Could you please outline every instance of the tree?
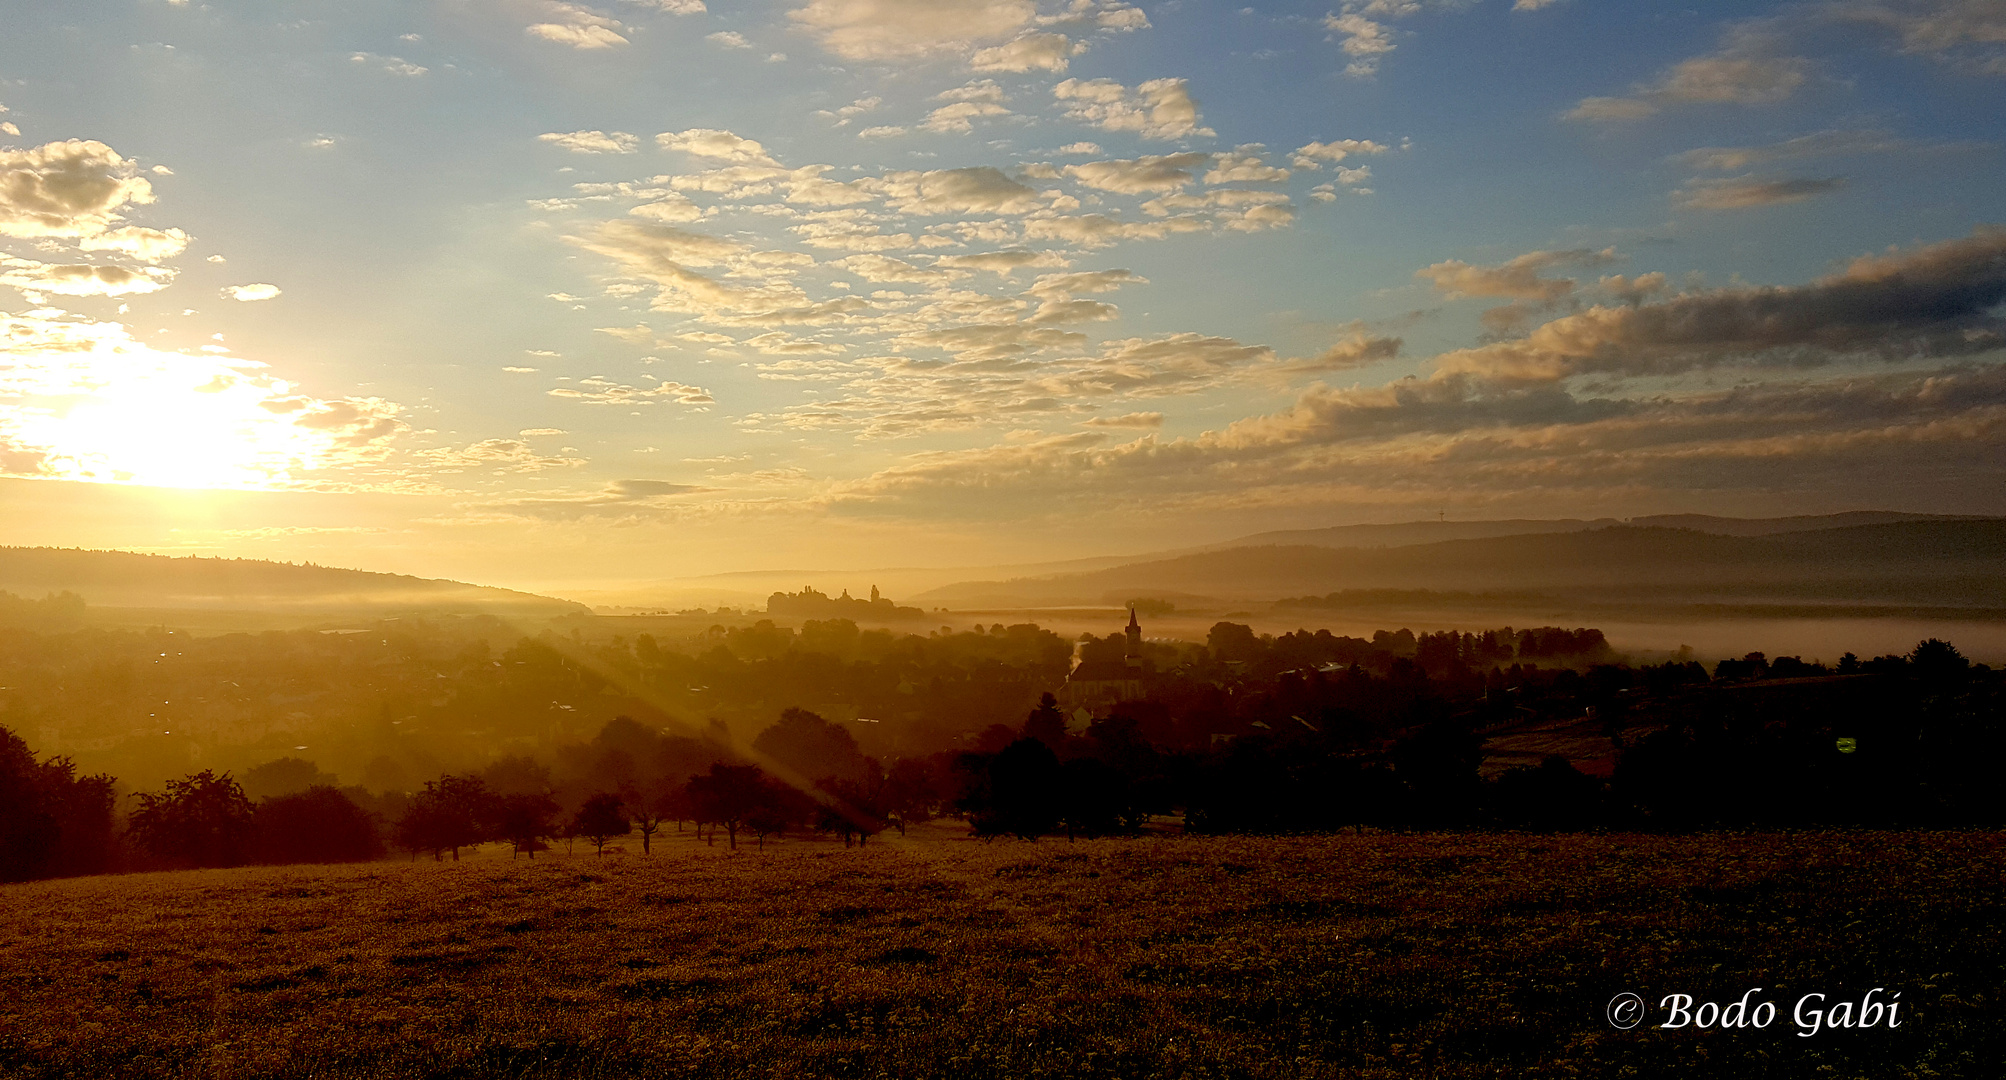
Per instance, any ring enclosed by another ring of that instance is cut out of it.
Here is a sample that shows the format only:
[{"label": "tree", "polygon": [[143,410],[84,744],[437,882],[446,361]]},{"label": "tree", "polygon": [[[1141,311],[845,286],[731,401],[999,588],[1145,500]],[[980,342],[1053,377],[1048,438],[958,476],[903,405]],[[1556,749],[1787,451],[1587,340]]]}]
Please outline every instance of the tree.
[{"label": "tree", "polygon": [[819,806],[816,828],[820,831],[833,831],[843,836],[846,847],[851,845],[853,837],[858,845],[867,843],[869,836],[881,831],[888,824],[883,785],[864,785],[853,781],[830,778],[816,785],[825,797]]},{"label": "tree", "polygon": [[908,824],[925,822],[931,818],[944,797],[932,770],[925,760],[908,758],[896,761],[887,776],[884,791],[885,806],[891,823],[897,828],[901,836],[905,835]]},{"label": "tree", "polygon": [[991,836],[1008,833],[1028,840],[1053,830],[1060,822],[1062,791],[1060,767],[1055,753],[1036,738],[1021,738],[994,755],[965,755],[961,763],[975,781],[957,804],[969,817],[978,835]]},{"label": "tree", "polygon": [[634,827],[642,836],[644,855],[651,852],[651,838],[659,830],[666,819],[658,799],[648,799],[634,794],[626,800],[632,812],[632,819]]},{"label": "tree", "polygon": [[256,800],[269,797],[296,794],[318,786],[336,787],[337,778],[320,770],[314,763],[295,757],[282,757],[247,770],[239,780],[247,797]]},{"label": "tree", "polygon": [[400,845],[413,852],[430,851],[437,862],[449,849],[457,862],[461,847],[474,847],[496,836],[497,800],[478,776],[447,776],[427,783],[398,822],[397,831]]},{"label": "tree", "polygon": [[537,849],[548,846],[542,842],[557,835],[560,807],[548,795],[539,793],[519,793],[500,797],[498,807],[498,837],[512,844],[512,855],[526,852],[532,860]]},{"label": "tree", "polygon": [[343,792],[331,786],[319,785],[301,792],[265,798],[255,808],[252,853],[257,862],[273,864],[359,862],[380,858],[385,851],[376,819]]},{"label": "tree", "polygon": [[730,845],[735,850],[737,831],[762,804],[764,773],[756,766],[718,763],[711,766],[708,772],[691,778],[686,786],[700,823],[721,824],[726,827]]},{"label": "tree", "polygon": [[137,794],[140,807],[129,817],[128,834],[141,849],[171,863],[201,867],[237,866],[246,861],[255,825],[255,808],[234,779],[205,770],[179,781],[168,781],[165,792]]},{"label": "tree", "polygon": [[628,834],[631,830],[631,824],[623,809],[623,801],[619,795],[611,793],[599,793],[588,798],[573,819],[573,828],[576,835],[593,840],[597,854],[603,856],[605,843],[611,837]]},{"label": "tree", "polygon": [[38,763],[23,739],[0,727],[0,882],[104,872],[109,867],[114,848],[112,822],[115,799],[112,779],[107,776],[77,777],[68,758],[55,758]]},{"label": "tree", "polygon": [[1067,733],[1065,715],[1059,710],[1057,700],[1050,692],[1041,695],[1038,707],[1028,715],[1022,732],[1025,737],[1034,738],[1056,751],[1063,747]]},{"label": "tree", "polygon": [[872,769],[870,761],[860,750],[850,732],[812,712],[797,708],[788,708],[782,712],[778,722],[762,731],[753,741],[753,749],[792,770],[803,779],[830,776],[851,780],[863,780]]}]

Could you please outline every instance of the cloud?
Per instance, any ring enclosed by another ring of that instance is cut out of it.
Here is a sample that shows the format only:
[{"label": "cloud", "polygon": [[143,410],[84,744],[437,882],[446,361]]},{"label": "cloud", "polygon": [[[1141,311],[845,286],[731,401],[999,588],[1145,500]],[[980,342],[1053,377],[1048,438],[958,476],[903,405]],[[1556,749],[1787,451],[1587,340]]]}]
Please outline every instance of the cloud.
[{"label": "cloud", "polygon": [[1565,119],[1596,122],[1633,121],[1654,115],[1666,106],[1684,104],[1722,104],[1767,105],[1787,100],[1808,80],[1811,62],[1801,57],[1774,55],[1771,37],[1747,27],[1730,30],[1721,50],[1715,54],[1689,59],[1673,66],[1654,83],[1638,85],[1629,97],[1587,97],[1565,115]]},{"label": "cloud", "polygon": [[730,49],[749,49],[754,46],[741,34],[735,31],[721,31],[707,35],[705,39],[718,47]]},{"label": "cloud", "polygon": [[252,283],[244,285],[225,286],[221,290],[221,294],[224,298],[245,302],[253,302],[273,299],[281,295],[281,288],[267,283]]},{"label": "cloud", "polygon": [[1003,276],[1011,276],[1017,269],[1032,268],[1054,268],[1070,266],[1070,262],[1056,252],[1034,252],[1027,249],[1012,249],[996,252],[943,256],[935,261],[935,267],[984,271]]},{"label": "cloud", "polygon": [[578,381],[577,388],[559,387],[545,392],[550,396],[592,404],[632,406],[649,406],[661,401],[690,405],[714,405],[714,399],[706,389],[674,382],[666,382],[654,387],[643,388],[617,383],[598,375]]},{"label": "cloud", "polygon": [[501,473],[530,473],[556,468],[574,468],[586,464],[585,459],[537,453],[529,444],[518,439],[498,439],[480,441],[461,448],[443,447],[415,451],[413,457],[436,470],[447,473],[474,470],[483,470]]},{"label": "cloud", "polygon": [[1013,39],[1038,15],[1036,5],[1026,0],[813,0],[789,12],[788,17],[812,35],[823,49],[845,60],[884,61],[966,54],[978,47]]},{"label": "cloud", "polygon": [[[85,251],[114,251],[143,262],[154,263],[182,254],[191,239],[181,228],[158,230],[133,226],[128,226],[82,237],[76,246]],[[219,257],[211,257],[215,261],[221,261]]]},{"label": "cloud", "polygon": [[697,128],[675,133],[662,133],[655,138],[660,149],[680,151],[699,157],[738,164],[778,168],[778,164],[758,142],[740,137],[727,130]]},{"label": "cloud", "polygon": [[1207,184],[1284,182],[1292,175],[1288,169],[1268,165],[1260,153],[1265,147],[1256,143],[1236,147],[1231,153],[1220,155],[1213,169],[1207,172],[1203,180]]},{"label": "cloud", "polygon": [[1439,262],[1416,272],[1414,276],[1430,281],[1438,290],[1451,297],[1503,297],[1534,301],[1553,301],[1571,292],[1576,284],[1572,279],[1539,277],[1542,271],[1565,266],[1593,266],[1619,261],[1614,247],[1602,250],[1536,251],[1515,258],[1499,266],[1474,266],[1456,259]]},{"label": "cloud", "polygon": [[701,14],[709,11],[704,0],[622,0],[622,2],[652,9],[675,15],[688,15]]},{"label": "cloud", "polygon": [[1846,183],[1843,177],[1764,179],[1753,177],[1736,177],[1723,179],[1696,179],[1674,196],[1680,205],[1694,209],[1717,210],[1744,209],[1799,202],[1840,189]]},{"label": "cloud", "polygon": [[1335,343],[1314,357],[1290,363],[1286,369],[1292,373],[1315,373],[1345,370],[1366,366],[1397,357],[1403,346],[1402,338],[1373,335],[1358,329],[1345,338]]},{"label": "cloud", "polygon": [[619,22],[577,5],[544,0],[539,7],[551,21],[529,25],[525,32],[532,36],[581,50],[606,49],[628,44],[628,40],[620,33],[624,28]]},{"label": "cloud", "polygon": [[410,63],[396,56],[388,56],[367,52],[356,52],[349,57],[352,63],[375,66],[390,73],[407,77],[423,76],[429,70],[425,67]]},{"label": "cloud", "polygon": [[639,140],[635,135],[616,131],[609,134],[598,130],[563,133],[545,133],[538,136],[539,141],[549,142],[569,152],[596,154],[602,153],[623,154],[633,153],[638,149]]},{"label": "cloud", "polygon": [[1841,0],[1824,8],[1828,16],[1839,21],[1865,24],[1891,31],[1900,38],[1902,52],[1925,57],[1983,75],[2006,76],[2006,13],[1992,0]]},{"label": "cloud", "polygon": [[1096,416],[1081,422],[1083,426],[1099,428],[1134,429],[1152,430],[1162,427],[1164,416],[1159,412],[1132,412],[1126,414],[1111,416]]},{"label": "cloud", "polygon": [[956,133],[965,134],[972,132],[972,121],[977,118],[990,118],[1011,115],[1011,111],[1004,106],[984,101],[960,101],[936,109],[929,113],[919,126],[923,130],[940,134]]},{"label": "cloud", "polygon": [[136,268],[83,264],[52,264],[0,255],[0,284],[31,292],[75,296],[118,296],[156,292],[170,284],[174,275],[172,271],[152,267]]},{"label": "cloud", "polygon": [[99,141],[73,139],[28,149],[0,148],[0,235],[21,238],[94,236],[108,231],[128,206],[153,203],[155,197],[148,181],[138,174],[138,166]]},{"label": "cloud", "polygon": [[1075,43],[1063,34],[1049,33],[1029,33],[1001,45],[975,51],[970,61],[971,68],[976,71],[1021,73],[1033,70],[1043,70],[1062,73],[1067,70],[1071,58],[1085,52],[1089,46],[1084,42]]},{"label": "cloud", "polygon": [[1826,130],[1772,144],[1744,147],[1702,147],[1676,155],[1673,159],[1693,168],[1710,171],[1737,172],[1759,165],[1828,157],[1895,152],[1913,149],[1915,144],[1894,137],[1886,130]]},{"label": "cloud", "polygon": [[1345,72],[1355,78],[1367,78],[1376,74],[1382,57],[1396,49],[1386,24],[1368,19],[1354,11],[1348,11],[1342,14],[1328,14],[1324,21],[1325,28],[1344,37],[1340,47],[1351,59]]},{"label": "cloud", "polygon": [[1437,359],[1437,374],[1469,374],[1508,384],[1548,382],[1585,374],[1662,375],[1731,363],[1814,365],[1852,357],[1898,361],[1971,355],[2006,347],[2006,321],[1992,310],[2006,300],[2006,228],[1983,226],[1966,238],[1856,259],[1845,270],[1801,286],[1741,286],[1691,293],[1626,307],[1596,307],[1548,322],[1520,340],[1450,352]]},{"label": "cloud", "polygon": [[1066,104],[1066,117],[1112,131],[1135,131],[1145,138],[1164,140],[1216,135],[1212,129],[1200,126],[1201,116],[1184,79],[1165,78],[1142,82],[1132,93],[1118,83],[1104,78],[1087,81],[1068,79],[1054,86],[1054,96]]},{"label": "cloud", "polygon": [[1312,142],[1294,151],[1291,162],[1297,169],[1314,170],[1320,169],[1323,162],[1338,163],[1353,154],[1377,155],[1387,152],[1389,147],[1371,140],[1346,139],[1329,142]]},{"label": "cloud", "polygon": [[1041,206],[1037,192],[1011,179],[994,167],[977,167],[919,172],[901,171],[887,172],[881,179],[885,200],[896,210],[907,214],[934,215],[978,213],[990,214],[1027,212]]},{"label": "cloud", "polygon": [[1100,161],[1066,166],[1063,172],[1088,187],[1123,194],[1134,194],[1177,191],[1194,181],[1193,170],[1210,162],[1212,154],[1187,152],[1170,155]]}]

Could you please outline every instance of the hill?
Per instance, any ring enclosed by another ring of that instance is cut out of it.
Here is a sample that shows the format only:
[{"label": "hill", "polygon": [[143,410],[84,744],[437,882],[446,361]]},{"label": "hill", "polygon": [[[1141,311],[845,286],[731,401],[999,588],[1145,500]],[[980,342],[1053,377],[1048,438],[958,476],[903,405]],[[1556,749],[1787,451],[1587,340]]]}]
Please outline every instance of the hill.
[{"label": "hill", "polygon": [[927,604],[977,605],[1090,603],[1165,592],[1198,593],[1239,603],[1350,590],[1448,590],[1472,592],[1536,592],[1576,602],[1649,603],[1734,603],[1739,601],[1926,604],[1987,609],[2006,608],[2006,519],[1938,519],[1741,536],[1672,528],[1623,526],[1386,547],[1336,548],[1306,545],[1239,547],[1126,565],[1092,573],[954,585],[915,598]]},{"label": "hill", "polygon": [[[682,1077],[1121,1078],[1146,1077],[1490,1077],[1881,1076],[1994,1077],[2006,1033],[1992,1012],[2006,911],[1994,901],[2002,862],[1999,833],[1451,834],[1227,838],[1163,837],[1033,844],[938,836],[857,848],[805,840],[730,853],[670,834],[651,854],[195,871],[0,886],[0,916],[11,929],[0,1030],[0,1075],[46,1077]],[[1804,994],[1855,1002],[1868,987],[1902,992],[1900,1025],[1808,1034],[1792,1017]],[[1664,994],[1728,1003],[1750,990],[1776,1014],[1765,1029],[1660,1030]],[[1649,999],[1649,1021],[1631,1032],[1609,1027],[1604,1005],[1626,990]]]},{"label": "hill", "polygon": [[65,592],[77,594],[92,608],[278,612],[329,617],[384,616],[403,613],[468,614],[547,618],[588,611],[582,604],[521,592],[448,580],[257,560],[165,556],[118,551],[0,546],[0,590],[31,598]]}]

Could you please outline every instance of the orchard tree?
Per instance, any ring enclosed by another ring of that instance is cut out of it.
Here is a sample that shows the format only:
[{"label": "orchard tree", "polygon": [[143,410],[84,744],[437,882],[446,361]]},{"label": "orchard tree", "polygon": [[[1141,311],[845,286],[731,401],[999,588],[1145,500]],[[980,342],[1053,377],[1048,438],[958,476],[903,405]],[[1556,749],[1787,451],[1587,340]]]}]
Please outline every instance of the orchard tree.
[{"label": "orchard tree", "polygon": [[169,781],[163,793],[138,793],[139,808],[130,815],[127,834],[143,850],[165,861],[199,867],[229,867],[246,862],[255,828],[255,808],[234,779],[205,770],[178,781]]},{"label": "orchard tree", "polygon": [[594,841],[597,854],[603,856],[605,843],[612,837],[629,834],[632,826],[623,808],[623,800],[619,795],[611,793],[599,793],[588,798],[573,819],[573,830],[576,835]]},{"label": "orchard tree", "polygon": [[548,846],[543,841],[557,836],[560,808],[548,795],[521,793],[501,797],[498,802],[498,836],[512,845],[511,857],[525,851],[532,860],[537,849]]}]

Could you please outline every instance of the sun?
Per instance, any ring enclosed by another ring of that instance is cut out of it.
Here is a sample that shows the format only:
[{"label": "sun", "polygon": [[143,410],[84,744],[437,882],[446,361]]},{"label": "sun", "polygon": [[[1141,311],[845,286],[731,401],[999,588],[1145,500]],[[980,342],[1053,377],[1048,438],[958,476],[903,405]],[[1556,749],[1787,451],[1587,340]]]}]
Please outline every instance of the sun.
[{"label": "sun", "polygon": [[263,489],[294,486],[301,474],[326,467],[342,456],[345,432],[315,419],[325,417],[328,403],[295,394],[290,383],[261,374],[262,364],[215,353],[187,354],[158,350],[99,326],[42,349],[7,349],[13,385],[0,387],[0,441],[35,460],[31,475],[54,479],[192,489]]}]

